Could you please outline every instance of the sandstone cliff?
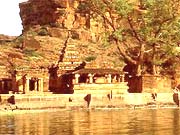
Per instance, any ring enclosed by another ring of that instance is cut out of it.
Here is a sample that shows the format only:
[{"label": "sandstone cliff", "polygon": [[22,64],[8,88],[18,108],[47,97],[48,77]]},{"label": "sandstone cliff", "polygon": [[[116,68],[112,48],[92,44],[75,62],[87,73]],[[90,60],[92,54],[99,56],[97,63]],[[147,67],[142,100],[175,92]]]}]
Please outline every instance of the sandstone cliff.
[{"label": "sandstone cliff", "polygon": [[90,18],[90,11],[86,10],[84,6],[84,0],[29,0],[28,2],[24,2],[19,4],[20,10],[20,15],[22,20],[23,30],[22,35],[16,38],[11,42],[1,44],[0,65],[6,66],[10,68],[40,68],[44,67],[46,68],[53,63],[57,63],[63,50],[65,43],[69,36],[70,36],[72,43],[76,45],[76,50],[80,57],[80,61],[84,61],[93,63],[92,65],[97,65],[101,67],[112,66],[119,67],[117,60],[116,54],[115,47],[109,47],[109,48],[102,46],[102,42],[100,37],[102,30],[101,24]]},{"label": "sandstone cliff", "polygon": [[[61,25],[63,25],[63,22],[62,22],[65,16],[65,14],[69,14],[71,13],[67,13],[66,10],[70,8],[68,5],[69,2],[65,1],[67,0],[46,0],[40,1],[34,0],[30,0],[27,2],[21,3],[20,5],[20,9],[21,9],[20,13],[22,20],[23,25],[25,30],[33,26],[38,25],[42,25],[53,24],[57,23]],[[72,9],[74,6],[72,7],[71,5]],[[66,16],[70,17],[68,15]],[[72,12],[71,14],[72,15]]]},{"label": "sandstone cliff", "polygon": [[88,40],[94,39],[99,37],[96,36],[101,32],[101,29],[98,22],[96,22],[92,19],[90,19],[90,12],[86,8],[83,0],[46,0],[40,1],[34,0],[30,0],[27,2],[21,3],[20,6],[20,15],[22,19],[22,23],[24,28],[24,32],[32,28],[37,29],[41,27],[41,26],[45,26],[49,28],[48,31],[49,31],[51,36],[58,36],[57,33],[61,33],[63,28],[63,32],[70,29],[75,36],[81,39]]}]

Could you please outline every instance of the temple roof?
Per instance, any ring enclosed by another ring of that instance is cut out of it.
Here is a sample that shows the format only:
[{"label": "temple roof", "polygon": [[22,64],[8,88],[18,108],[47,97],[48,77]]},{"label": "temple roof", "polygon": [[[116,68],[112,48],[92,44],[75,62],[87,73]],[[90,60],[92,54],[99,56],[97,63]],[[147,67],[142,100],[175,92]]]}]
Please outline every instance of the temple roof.
[{"label": "temple roof", "polygon": [[108,69],[98,68],[86,68],[82,69],[72,72],[72,74],[121,74],[123,73],[117,70],[113,69],[106,68]]}]

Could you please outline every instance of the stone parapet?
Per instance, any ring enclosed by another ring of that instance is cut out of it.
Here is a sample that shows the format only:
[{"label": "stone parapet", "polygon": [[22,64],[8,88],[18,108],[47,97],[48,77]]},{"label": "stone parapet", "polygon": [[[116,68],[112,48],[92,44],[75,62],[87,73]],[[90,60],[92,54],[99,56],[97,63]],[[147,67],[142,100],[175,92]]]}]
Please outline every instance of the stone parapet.
[{"label": "stone parapet", "polygon": [[87,83],[76,84],[74,85],[74,89],[75,93],[79,93],[78,92],[82,93],[82,92],[87,90],[91,91],[95,91],[92,93],[97,93],[103,91],[108,91],[106,90],[110,91],[113,90],[111,91],[116,91],[118,93],[127,93],[128,88],[127,83],[128,82],[120,82],[122,83],[118,83],[104,84],[100,83],[102,84],[85,84]]},{"label": "stone parapet", "polygon": [[16,70],[18,71],[18,75],[23,76],[21,75],[27,74],[28,76],[39,77],[48,77],[49,76],[48,71],[47,69],[18,69],[20,70]]},{"label": "stone parapet", "polygon": [[[145,108],[148,107],[152,107],[152,104],[154,108],[171,107],[177,107],[173,99],[173,93],[157,93],[157,97],[155,101],[154,99],[150,93],[142,93],[144,94],[136,93],[117,94],[113,94],[109,97],[107,93],[96,94],[96,93],[91,94],[53,94],[47,93],[49,94],[31,95],[26,94],[20,95],[15,95],[17,94],[11,95],[0,95],[1,99],[0,102],[1,106],[5,105],[7,105],[9,100],[13,95],[14,97],[14,102],[18,109],[24,110],[43,109],[57,108],[62,109],[62,108],[67,109],[72,109],[76,108],[81,109],[92,108],[96,109],[97,108],[125,108],[129,107],[134,109],[140,107],[140,106]],[[88,95],[89,95],[89,104],[88,104],[86,99]],[[0,110],[5,108],[0,107]]]}]

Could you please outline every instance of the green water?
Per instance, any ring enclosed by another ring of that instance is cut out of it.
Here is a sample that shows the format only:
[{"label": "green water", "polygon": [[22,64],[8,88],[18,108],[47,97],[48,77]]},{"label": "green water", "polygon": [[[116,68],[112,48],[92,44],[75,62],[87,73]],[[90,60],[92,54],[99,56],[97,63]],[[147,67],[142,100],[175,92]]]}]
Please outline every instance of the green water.
[{"label": "green water", "polygon": [[98,110],[90,111],[66,111],[48,112],[29,114],[22,114],[0,115],[0,135],[43,135],[103,135],[180,135],[180,110],[176,109],[172,109],[142,110],[138,110]]}]

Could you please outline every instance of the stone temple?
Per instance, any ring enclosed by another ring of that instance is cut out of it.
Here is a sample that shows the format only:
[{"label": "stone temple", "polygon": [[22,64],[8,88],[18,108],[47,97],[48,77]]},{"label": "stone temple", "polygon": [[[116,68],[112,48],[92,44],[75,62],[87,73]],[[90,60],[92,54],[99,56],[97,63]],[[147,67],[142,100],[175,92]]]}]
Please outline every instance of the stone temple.
[{"label": "stone temple", "polygon": [[[22,48],[29,46],[36,46],[35,49],[37,50],[36,44],[40,45],[47,36],[43,36],[48,33],[47,38],[61,39],[62,43],[57,43],[61,46],[59,50],[59,54],[55,57],[50,57],[48,62],[48,66],[39,66],[38,64],[30,67],[31,68],[12,69],[8,70],[5,66],[1,66],[0,83],[0,94],[16,93],[19,94],[61,94],[84,93],[100,93],[106,91],[110,91],[114,93],[126,93],[128,89],[127,83],[124,78],[124,73],[120,70],[114,68],[112,64],[108,63],[108,60],[91,61],[91,62],[84,61],[78,47],[80,41],[83,42],[88,41],[97,42],[100,38],[99,34],[101,33],[102,29],[101,24],[90,18],[90,12],[88,9],[84,8],[85,4],[84,0],[39,0],[28,0],[30,1],[20,3],[20,14],[22,21],[23,27],[23,31],[22,35],[27,38],[22,41]],[[39,33],[44,37],[39,40],[35,42],[29,42],[36,40],[36,35],[28,35],[33,32]],[[45,30],[46,34],[41,30]],[[45,60],[40,61],[43,63]],[[49,49],[49,51],[53,45]]]}]

